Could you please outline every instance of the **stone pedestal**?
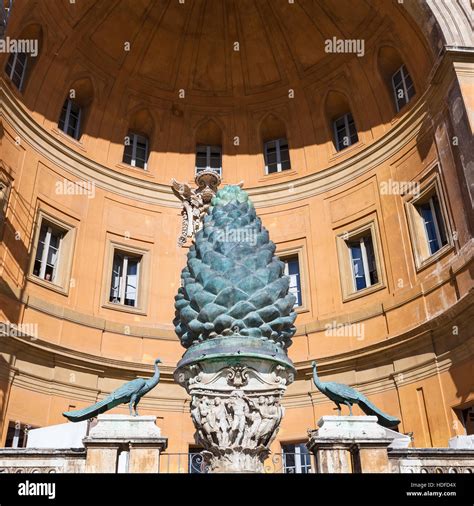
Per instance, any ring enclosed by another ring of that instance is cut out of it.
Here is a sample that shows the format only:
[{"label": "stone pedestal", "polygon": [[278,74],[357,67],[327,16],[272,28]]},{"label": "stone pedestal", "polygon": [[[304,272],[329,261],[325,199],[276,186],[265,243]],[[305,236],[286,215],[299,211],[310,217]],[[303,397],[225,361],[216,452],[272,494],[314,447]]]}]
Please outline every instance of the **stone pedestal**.
[{"label": "stone pedestal", "polygon": [[175,374],[176,381],[184,386],[192,398],[191,407],[191,415],[196,429],[195,440],[206,449],[201,453],[210,472],[235,473],[254,473],[263,472],[265,460],[270,452],[269,448],[277,433],[284,411],[280,402],[288,384],[292,382],[294,377],[293,368],[288,365],[284,366],[264,358],[234,356],[201,361],[193,364],[179,366]]},{"label": "stone pedestal", "polygon": [[396,438],[409,438],[378,425],[376,416],[324,416],[318,422],[319,429],[309,432],[308,448],[315,456],[318,473],[385,473],[390,471],[387,449]]},{"label": "stone pedestal", "polygon": [[156,416],[142,416],[112,415],[106,414],[98,416],[98,421],[90,430],[89,435],[82,441],[87,450],[85,472],[94,473],[155,473],[159,472],[160,453],[167,448],[167,438],[161,437],[161,431],[156,425]]}]

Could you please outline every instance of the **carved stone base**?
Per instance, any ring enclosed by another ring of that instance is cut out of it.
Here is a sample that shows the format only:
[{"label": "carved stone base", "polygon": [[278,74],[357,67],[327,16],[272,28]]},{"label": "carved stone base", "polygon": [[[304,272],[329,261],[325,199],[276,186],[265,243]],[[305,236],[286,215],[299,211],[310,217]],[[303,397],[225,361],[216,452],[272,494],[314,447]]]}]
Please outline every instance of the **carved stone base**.
[{"label": "carved stone base", "polygon": [[269,454],[269,450],[263,446],[251,449],[240,446],[239,447],[223,449],[218,447],[218,449],[211,447],[211,451],[203,450],[202,455],[209,467],[209,472],[226,473],[259,473],[264,471],[263,463]]},{"label": "carved stone base", "polygon": [[196,430],[195,441],[206,449],[202,454],[209,467],[209,472],[263,472],[263,463],[269,454],[269,447],[276,436],[284,411],[280,401],[287,385],[293,381],[293,370],[271,361],[257,358],[246,358],[245,362],[238,359],[232,359],[233,364],[229,366],[229,358],[225,360],[205,361],[179,368],[176,374],[177,381],[185,387],[192,398],[191,407],[191,414]]}]

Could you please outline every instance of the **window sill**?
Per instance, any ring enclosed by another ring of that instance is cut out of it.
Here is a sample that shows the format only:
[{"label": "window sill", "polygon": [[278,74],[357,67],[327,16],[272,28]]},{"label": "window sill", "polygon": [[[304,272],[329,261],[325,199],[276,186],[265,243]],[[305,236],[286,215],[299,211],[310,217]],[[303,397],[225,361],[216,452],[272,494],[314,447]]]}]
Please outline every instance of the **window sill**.
[{"label": "window sill", "polygon": [[384,283],[380,282],[367,288],[365,288],[356,292],[353,292],[346,295],[343,295],[343,303],[348,302],[373,293],[383,289],[387,286]]},{"label": "window sill", "polygon": [[110,303],[104,303],[101,308],[114,310],[116,311],[128,313],[145,316],[147,315],[146,311],[142,308],[138,307],[125,306],[125,305]]},{"label": "window sill", "polygon": [[365,143],[361,141],[359,141],[354,144],[352,144],[346,148],[342,150],[338,151],[332,151],[329,158],[329,163],[330,163],[344,157],[349,154],[349,156],[352,156],[352,154],[360,149],[365,147]]},{"label": "window sill", "polygon": [[435,253],[420,262],[416,260],[416,272],[418,273],[422,271],[435,263],[450,252],[454,250],[454,245],[449,243],[445,245]]},{"label": "window sill", "polygon": [[69,289],[65,286],[58,285],[51,282],[38,277],[31,273],[27,275],[27,279],[32,282],[42,287],[58,293],[65,296],[69,296]]},{"label": "window sill", "polygon": [[23,100],[24,91],[23,91],[27,83],[23,82],[23,89],[19,89],[12,81],[8,74],[4,71],[3,74],[3,78],[4,82],[8,85],[9,89],[18,97],[16,98],[20,98]]},{"label": "window sill", "polygon": [[284,170],[280,172],[272,173],[268,174],[264,174],[264,176],[257,181],[259,182],[263,182],[268,180],[269,179],[275,179],[282,178],[295,175],[297,174],[297,171],[293,169],[287,169],[289,170]]},{"label": "window sill", "polygon": [[410,100],[410,101],[403,106],[400,110],[396,112],[395,116],[390,121],[391,125],[393,125],[397,123],[400,119],[402,117],[411,109],[417,100],[418,98],[416,93]]},{"label": "window sill", "polygon": [[76,147],[85,152],[86,150],[82,141],[75,139],[64,132],[58,128],[55,127],[51,129],[52,133],[61,138],[61,140],[64,140]]},{"label": "window sill", "polygon": [[128,171],[133,173],[134,174],[138,173],[149,178],[154,178],[154,176],[147,167],[147,169],[146,169],[126,164],[122,162],[118,162],[120,163],[115,164],[115,167],[119,169]]}]

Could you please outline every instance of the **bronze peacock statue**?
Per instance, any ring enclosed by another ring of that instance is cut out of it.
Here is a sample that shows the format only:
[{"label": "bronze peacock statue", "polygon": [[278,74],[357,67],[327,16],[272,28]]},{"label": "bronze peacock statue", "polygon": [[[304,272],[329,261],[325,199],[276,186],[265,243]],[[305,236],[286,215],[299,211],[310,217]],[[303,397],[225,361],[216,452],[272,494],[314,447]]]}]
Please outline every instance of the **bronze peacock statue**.
[{"label": "bronze peacock statue", "polygon": [[316,362],[312,361],[313,373],[313,380],[316,387],[325,395],[337,405],[339,414],[341,414],[341,404],[348,405],[352,417],[352,405],[357,404],[366,415],[372,415],[376,416],[380,425],[388,428],[396,426],[400,423],[400,420],[381,411],[362,394],[356,390],[346,385],[334,382],[322,382],[319,378],[317,372]]},{"label": "bronze peacock statue", "polygon": [[162,361],[157,358],[154,363],[155,372],[152,378],[146,380],[143,378],[138,378],[124,384],[114,391],[104,399],[88,407],[81,410],[76,410],[62,413],[64,416],[73,422],[78,422],[92,418],[113,408],[121,404],[129,403],[130,416],[133,416],[132,407],[135,412],[134,416],[138,416],[137,406],[142,397],[159,384],[160,376],[158,365]]}]

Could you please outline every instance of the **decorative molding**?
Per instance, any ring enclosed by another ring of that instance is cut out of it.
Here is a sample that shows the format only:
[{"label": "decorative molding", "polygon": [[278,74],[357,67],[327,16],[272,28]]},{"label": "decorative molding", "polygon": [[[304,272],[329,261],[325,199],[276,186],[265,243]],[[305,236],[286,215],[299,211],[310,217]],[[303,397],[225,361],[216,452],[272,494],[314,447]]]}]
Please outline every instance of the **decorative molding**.
[{"label": "decorative molding", "polygon": [[[298,325],[295,336],[302,336],[325,330],[327,324],[352,322],[356,323],[365,321],[371,318],[383,315],[428,294],[450,282],[457,273],[469,267],[474,259],[474,239],[463,246],[456,256],[451,258],[442,272],[437,272],[431,281],[427,280],[420,285],[420,290],[415,293],[411,289],[408,293],[399,295],[390,302],[378,303],[355,312],[342,315],[336,315]],[[24,294],[17,288],[0,284],[0,293],[4,296],[22,303],[27,307],[57,318],[100,330],[126,334],[129,337],[177,341],[178,339],[171,325],[148,327],[115,322],[95,316],[82,313],[66,307],[56,305],[41,298],[35,296]]]},{"label": "decorative molding", "polygon": [[[357,382],[353,383],[365,396],[392,390],[397,386],[410,384],[446,372],[454,363],[459,363],[473,356],[474,338],[467,338],[435,357],[437,337],[443,326],[449,325],[459,314],[465,314],[469,318],[465,311],[473,307],[474,290],[446,312],[424,323],[416,329],[360,349],[318,359],[322,376],[368,368],[375,368],[383,364],[392,363],[397,357],[416,356],[418,350],[427,348],[427,342],[434,355],[421,363],[414,362],[401,369],[393,369],[390,374],[383,373],[367,382]],[[11,337],[6,341],[6,353],[11,346],[16,351],[20,349],[54,365],[95,374],[99,377],[131,378],[142,375],[152,374],[153,365],[111,359],[72,350],[38,339],[33,341],[25,336]],[[89,403],[107,394],[99,389],[44,378],[15,366],[10,368],[9,375],[14,377],[14,383],[18,387],[51,395],[61,392],[66,397]],[[187,412],[186,402],[189,398],[184,392],[182,397],[157,398],[150,394],[143,402],[145,408],[168,411]],[[327,402],[321,394],[315,391],[294,394],[289,390],[282,401],[282,405],[289,409],[304,407]],[[309,379],[311,375],[310,360],[295,363],[298,381]],[[162,366],[162,383],[173,383],[174,365]]]},{"label": "decorative molding", "polygon": [[[26,108],[8,87],[4,79],[0,77],[0,114],[31,147],[53,163],[79,178],[94,182],[96,187],[139,201],[167,207],[179,208],[171,189],[167,185],[140,179],[124,174],[93,161],[61,142],[34,120]],[[317,173],[291,180],[291,192],[288,191],[288,182],[282,182],[246,189],[251,197],[257,208],[295,202],[327,191],[350,181],[379,165],[392,156],[418,135],[427,114],[427,104],[434,92],[430,87],[388,132],[361,151],[333,166]]]}]

